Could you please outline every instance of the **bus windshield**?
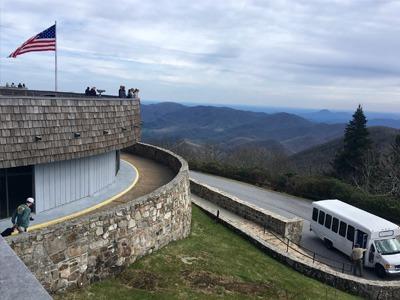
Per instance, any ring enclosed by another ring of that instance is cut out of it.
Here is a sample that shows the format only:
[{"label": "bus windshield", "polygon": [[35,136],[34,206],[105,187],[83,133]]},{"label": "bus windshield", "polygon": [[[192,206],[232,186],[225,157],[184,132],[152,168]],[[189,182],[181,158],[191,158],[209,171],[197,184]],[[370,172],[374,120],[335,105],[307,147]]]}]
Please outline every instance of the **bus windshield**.
[{"label": "bus windshield", "polygon": [[395,254],[400,253],[400,236],[398,236],[395,238],[383,240],[379,240],[375,241],[376,249],[377,247],[378,252],[384,255]]}]

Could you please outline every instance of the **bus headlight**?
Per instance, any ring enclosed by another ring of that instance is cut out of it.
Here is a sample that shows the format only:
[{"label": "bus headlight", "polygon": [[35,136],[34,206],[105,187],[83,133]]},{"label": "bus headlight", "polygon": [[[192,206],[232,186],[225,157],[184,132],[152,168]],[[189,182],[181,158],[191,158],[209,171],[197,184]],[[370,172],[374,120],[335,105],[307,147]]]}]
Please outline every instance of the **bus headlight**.
[{"label": "bus headlight", "polygon": [[385,264],[384,267],[386,270],[393,268],[394,266],[389,264]]}]

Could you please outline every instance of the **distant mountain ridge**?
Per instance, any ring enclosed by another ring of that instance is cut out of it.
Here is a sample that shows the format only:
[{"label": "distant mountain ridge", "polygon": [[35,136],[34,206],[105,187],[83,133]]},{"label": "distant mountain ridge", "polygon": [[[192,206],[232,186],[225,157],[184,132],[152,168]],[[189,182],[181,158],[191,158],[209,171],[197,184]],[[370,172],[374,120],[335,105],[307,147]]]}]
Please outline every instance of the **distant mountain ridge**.
[{"label": "distant mountain ridge", "polygon": [[[245,105],[232,104],[228,105],[215,104],[211,107],[228,107],[237,110],[255,112],[263,112],[269,114],[273,114],[281,112],[284,112],[299,116],[315,123],[326,123],[330,124],[341,123],[347,123],[351,120],[353,112],[351,111],[340,111],[325,109],[316,110],[303,108],[276,107]],[[400,112],[377,112],[365,110],[364,112],[368,121],[368,126],[385,126],[400,129]],[[181,104],[170,102],[162,102],[154,101],[149,103],[161,104],[168,103],[174,104],[177,106],[191,107],[198,106],[205,106],[202,104],[188,103]]]},{"label": "distant mountain ridge", "polygon": [[[302,113],[298,114],[308,120],[315,122],[332,124],[337,123],[347,123],[352,117],[352,113],[348,112],[335,112],[325,109],[316,112]],[[378,113],[367,113],[368,125],[369,127],[376,126],[383,126],[395,128],[400,129],[400,119],[396,119],[394,115],[392,116],[388,114]]]},{"label": "distant mountain ridge", "polygon": [[326,124],[316,123],[296,115],[287,113],[276,113],[270,114],[259,112],[243,111],[225,107],[201,106],[186,106],[171,102],[155,104],[142,105],[142,117],[144,122],[143,131],[143,137],[145,141],[164,140],[185,140],[196,144],[213,143],[227,149],[235,147],[260,143],[266,145],[265,141],[275,142],[274,149],[283,149],[288,153],[295,153],[326,142],[343,135],[345,124]]}]

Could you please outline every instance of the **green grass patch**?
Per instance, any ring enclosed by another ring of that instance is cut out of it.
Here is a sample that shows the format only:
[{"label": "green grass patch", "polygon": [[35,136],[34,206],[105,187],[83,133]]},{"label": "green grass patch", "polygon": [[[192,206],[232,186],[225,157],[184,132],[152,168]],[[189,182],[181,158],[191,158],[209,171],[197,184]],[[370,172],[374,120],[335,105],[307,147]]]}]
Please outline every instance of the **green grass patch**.
[{"label": "green grass patch", "polygon": [[354,297],[304,276],[269,257],[253,245],[223,226],[216,223],[199,209],[193,205],[192,230],[191,234],[187,239],[171,243],[162,249],[137,261],[115,278],[93,284],[83,289],[63,295],[56,295],[55,299],[172,299],[324,299],[353,299]]}]

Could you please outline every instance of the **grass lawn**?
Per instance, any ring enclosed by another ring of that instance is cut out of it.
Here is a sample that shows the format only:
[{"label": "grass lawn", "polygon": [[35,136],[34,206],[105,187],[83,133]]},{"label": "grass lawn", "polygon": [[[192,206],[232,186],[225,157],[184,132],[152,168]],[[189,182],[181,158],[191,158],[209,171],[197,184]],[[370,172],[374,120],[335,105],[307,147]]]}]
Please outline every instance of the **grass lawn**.
[{"label": "grass lawn", "polygon": [[319,299],[351,299],[355,297],[332,288],[317,281],[304,276],[270,258],[250,243],[223,226],[216,223],[193,205],[192,228],[191,234],[187,239],[171,243],[164,248],[150,255],[140,259],[115,278],[93,284],[81,290],[63,295],[56,295],[55,299],[167,299]]}]

